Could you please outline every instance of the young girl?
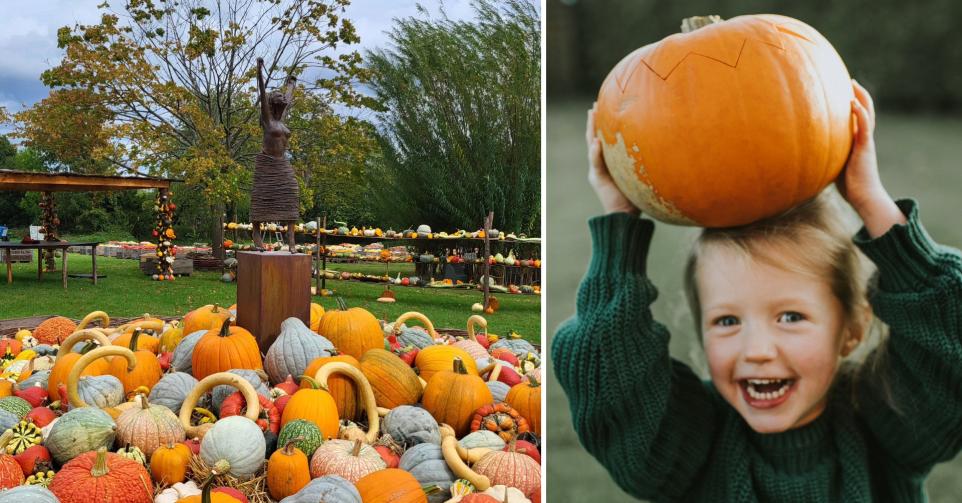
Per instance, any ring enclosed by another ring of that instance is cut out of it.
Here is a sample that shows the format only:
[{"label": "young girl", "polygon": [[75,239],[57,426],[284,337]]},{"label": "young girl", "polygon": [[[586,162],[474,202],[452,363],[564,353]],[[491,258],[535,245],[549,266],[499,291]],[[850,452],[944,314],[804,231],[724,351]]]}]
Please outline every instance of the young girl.
[{"label": "young girl", "polygon": [[[919,222],[917,204],[911,200],[893,201],[879,180],[873,137],[874,111],[869,93],[853,82],[857,99],[852,104],[859,126],[849,162],[837,182],[838,190],[861,218],[865,227],[852,239],[838,229],[839,216],[828,209],[821,197],[775,219],[739,228],[704,230],[692,253],[688,270],[689,296],[709,365],[711,382],[703,382],[686,366],[668,355],[668,330],[652,318],[649,308],[658,293],[646,276],[646,256],[654,228],[619,191],[608,174],[594,133],[592,109],[588,116],[589,178],[608,215],[590,219],[594,253],[578,294],[576,316],[561,325],[553,341],[553,367],[569,398],[574,426],[587,450],[606,467],[620,487],[635,497],[664,501],[714,501],[830,502],[925,501],[923,483],[934,464],[951,459],[962,447],[962,262],[959,252],[934,243]],[[849,369],[841,364],[867,333],[873,313],[891,329],[888,337],[860,367]],[[877,284],[870,297],[858,249],[877,266]]]}]

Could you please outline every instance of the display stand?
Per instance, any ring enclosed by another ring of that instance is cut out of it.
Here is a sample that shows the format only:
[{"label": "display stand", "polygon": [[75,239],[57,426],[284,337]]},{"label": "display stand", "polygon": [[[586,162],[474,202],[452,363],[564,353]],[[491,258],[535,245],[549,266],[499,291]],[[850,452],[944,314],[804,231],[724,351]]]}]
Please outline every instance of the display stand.
[{"label": "display stand", "polygon": [[311,280],[311,255],[303,254],[292,254],[286,250],[276,252],[238,252],[236,256],[238,261],[237,288],[237,324],[252,333],[257,340],[262,353],[266,353],[280,331],[280,326],[283,321],[291,317],[299,318],[306,326],[310,324]]}]

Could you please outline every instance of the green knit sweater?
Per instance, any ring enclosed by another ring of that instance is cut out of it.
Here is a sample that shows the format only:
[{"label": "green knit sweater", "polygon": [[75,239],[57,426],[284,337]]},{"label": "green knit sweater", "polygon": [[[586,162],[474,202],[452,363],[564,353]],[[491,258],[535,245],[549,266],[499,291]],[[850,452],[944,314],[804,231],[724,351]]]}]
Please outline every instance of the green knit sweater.
[{"label": "green knit sweater", "polygon": [[[962,258],[958,251],[935,244],[920,225],[914,200],[897,202],[909,221],[872,240],[863,228],[853,240],[879,268],[879,289],[870,299],[876,315],[890,327],[885,373],[888,379],[857,379],[840,373],[822,416],[802,427],[778,434],[757,434],[711,386],[669,355],[669,331],[653,319],[649,308],[658,294],[644,272],[654,223],[621,213],[590,219],[594,255],[578,292],[576,315],[560,326],[552,344],[553,368],[570,401],[573,425],[586,449],[605,466],[619,486],[633,496],[660,501],[769,502],[925,502],[923,480],[936,463],[951,459],[962,448]],[[888,380],[889,397],[880,382]]]}]

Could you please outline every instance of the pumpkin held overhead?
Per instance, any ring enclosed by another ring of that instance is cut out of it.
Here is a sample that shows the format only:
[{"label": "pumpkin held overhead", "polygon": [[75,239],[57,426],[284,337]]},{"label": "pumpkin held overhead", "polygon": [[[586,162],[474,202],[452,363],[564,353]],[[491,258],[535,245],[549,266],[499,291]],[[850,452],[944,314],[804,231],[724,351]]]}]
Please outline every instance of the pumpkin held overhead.
[{"label": "pumpkin held overhead", "polygon": [[653,217],[673,224],[719,227],[741,225],[782,212],[814,196],[834,180],[847,160],[855,124],[850,105],[854,95],[848,71],[835,49],[816,30],[798,20],[778,15],[746,15],[723,21],[716,17],[686,19],[682,32],[631,52],[614,67],[601,87],[597,103],[596,134],[602,141],[604,158],[618,186],[634,204]]}]

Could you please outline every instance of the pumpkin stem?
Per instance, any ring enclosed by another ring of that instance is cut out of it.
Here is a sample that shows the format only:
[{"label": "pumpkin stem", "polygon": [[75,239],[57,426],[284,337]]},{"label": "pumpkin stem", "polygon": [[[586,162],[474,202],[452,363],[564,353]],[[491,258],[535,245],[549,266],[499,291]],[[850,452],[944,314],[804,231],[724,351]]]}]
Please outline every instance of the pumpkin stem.
[{"label": "pumpkin stem", "polygon": [[439,492],[443,489],[437,485],[429,485],[425,486],[422,486],[422,490],[424,491],[425,495],[430,495],[434,493]]},{"label": "pumpkin stem", "polygon": [[305,440],[303,436],[298,436],[288,440],[283,449],[283,453],[289,456],[294,454],[295,443]]},{"label": "pumpkin stem", "polygon": [[109,471],[107,463],[107,452],[105,447],[100,447],[97,452],[93,468],[91,470],[91,475],[94,477],[100,477],[106,475]]},{"label": "pumpkin stem", "polygon": [[360,451],[362,446],[362,442],[360,439],[356,439],[355,442],[351,455],[355,457],[359,457]]},{"label": "pumpkin stem", "polygon": [[458,374],[463,374],[461,375],[468,374],[462,360],[458,357],[455,357],[453,361],[453,371]]},{"label": "pumpkin stem", "polygon": [[538,387],[541,385],[533,375],[527,375],[524,377],[527,377],[529,381],[529,387]]},{"label": "pumpkin stem", "polygon": [[93,341],[87,341],[80,351],[80,354],[85,354],[90,351],[99,347],[100,346]]},{"label": "pumpkin stem", "polygon": [[137,343],[139,339],[141,332],[141,328],[135,328],[130,340],[129,347],[130,351],[137,352]]},{"label": "pumpkin stem", "polygon": [[227,337],[231,334],[229,333],[230,327],[230,323],[229,319],[225,319],[222,324],[219,331],[218,335],[221,337]]},{"label": "pumpkin stem", "polygon": [[695,16],[683,19],[681,27],[682,33],[689,33],[703,27],[713,24],[719,23],[723,21],[721,17],[717,15],[711,15],[707,16]]},{"label": "pumpkin stem", "polygon": [[149,404],[147,399],[147,395],[143,394],[144,393],[139,393],[138,396],[139,396],[141,400],[142,410],[146,410],[149,408]]},{"label": "pumpkin stem", "polygon": [[312,389],[321,389],[326,390],[326,387],[321,385],[317,380],[310,376],[306,375],[302,375],[299,379],[304,380],[310,385]]},{"label": "pumpkin stem", "polygon": [[343,298],[343,297],[338,296],[337,298],[336,296],[336,302],[339,310],[343,310],[344,311],[348,310],[348,307],[346,302]]},{"label": "pumpkin stem", "polygon": [[221,459],[215,463],[211,471],[211,479],[216,475],[223,475],[229,472],[231,467],[230,463],[225,459]]}]

